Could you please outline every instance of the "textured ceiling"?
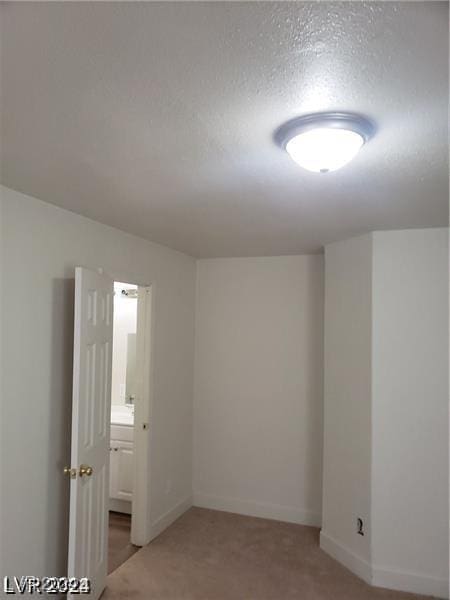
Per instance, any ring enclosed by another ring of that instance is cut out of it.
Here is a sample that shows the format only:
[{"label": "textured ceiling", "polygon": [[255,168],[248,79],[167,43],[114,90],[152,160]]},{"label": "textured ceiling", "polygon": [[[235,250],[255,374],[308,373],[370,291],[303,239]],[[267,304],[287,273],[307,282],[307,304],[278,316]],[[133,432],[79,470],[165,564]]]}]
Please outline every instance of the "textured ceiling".
[{"label": "textured ceiling", "polygon": [[[1,178],[4,185],[198,257],[293,254],[319,251],[323,244],[374,229],[444,226],[448,223],[448,158],[447,135],[448,80],[448,3],[420,2],[246,2],[147,2],[46,2],[1,3]],[[320,175],[303,171],[272,142],[273,131],[284,121],[301,114],[321,110],[348,110],[366,114],[378,124],[378,133],[350,164],[338,172]]]}]

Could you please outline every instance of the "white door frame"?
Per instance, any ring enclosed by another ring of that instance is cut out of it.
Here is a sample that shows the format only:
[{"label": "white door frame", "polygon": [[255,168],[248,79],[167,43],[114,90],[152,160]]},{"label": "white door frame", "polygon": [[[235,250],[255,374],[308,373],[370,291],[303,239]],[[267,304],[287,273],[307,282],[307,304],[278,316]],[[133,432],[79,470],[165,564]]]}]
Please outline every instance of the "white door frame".
[{"label": "white door frame", "polygon": [[142,286],[138,285],[136,351],[136,392],[134,422],[134,469],[131,532],[131,543],[138,546],[143,546],[151,541],[150,500],[150,485],[151,481],[150,460],[150,450],[152,430],[151,424],[153,399],[153,361],[154,353],[153,349],[154,339],[154,285]]}]

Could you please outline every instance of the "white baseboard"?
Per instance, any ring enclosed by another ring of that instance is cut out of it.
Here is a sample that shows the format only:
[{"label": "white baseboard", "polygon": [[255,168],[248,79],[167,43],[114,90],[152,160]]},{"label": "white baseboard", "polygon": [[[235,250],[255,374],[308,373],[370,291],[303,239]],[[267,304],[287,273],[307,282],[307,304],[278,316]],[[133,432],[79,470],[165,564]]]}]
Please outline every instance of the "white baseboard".
[{"label": "white baseboard", "polygon": [[170,525],[192,506],[192,496],[188,496],[177,504],[171,509],[165,513],[157,519],[151,524],[150,533],[150,541],[157,537],[161,533]]},{"label": "white baseboard", "polygon": [[431,577],[426,575],[415,573],[396,570],[384,567],[372,566],[372,583],[374,586],[431,596],[438,598],[449,599],[449,583],[447,579]]},{"label": "white baseboard", "polygon": [[366,582],[372,585],[372,569],[371,564],[361,557],[357,555],[352,551],[338,542],[322,530],[320,534],[320,547],[333,558],[342,564]]},{"label": "white baseboard", "polygon": [[397,570],[384,567],[373,566],[373,565],[347,548],[323,531],[320,532],[320,545],[323,550],[358,576],[372,586],[385,588],[446,599],[449,599],[449,583],[447,579],[436,578],[421,574]]},{"label": "white baseboard", "polygon": [[277,520],[299,524],[320,527],[321,523],[321,515],[313,512],[299,509],[294,507],[265,503],[256,502],[232,498],[221,497],[200,492],[194,492],[193,501],[194,506],[236,513],[245,515]]}]

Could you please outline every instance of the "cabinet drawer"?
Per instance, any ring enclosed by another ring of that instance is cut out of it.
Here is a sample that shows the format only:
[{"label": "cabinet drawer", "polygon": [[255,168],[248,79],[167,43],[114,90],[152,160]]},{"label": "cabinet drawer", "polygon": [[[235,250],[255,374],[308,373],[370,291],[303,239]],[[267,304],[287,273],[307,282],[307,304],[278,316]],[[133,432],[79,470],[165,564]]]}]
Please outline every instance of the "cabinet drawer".
[{"label": "cabinet drawer", "polygon": [[134,437],[133,435],[134,431],[134,427],[123,425],[111,425],[111,429],[110,436],[111,439],[123,441],[132,442]]}]

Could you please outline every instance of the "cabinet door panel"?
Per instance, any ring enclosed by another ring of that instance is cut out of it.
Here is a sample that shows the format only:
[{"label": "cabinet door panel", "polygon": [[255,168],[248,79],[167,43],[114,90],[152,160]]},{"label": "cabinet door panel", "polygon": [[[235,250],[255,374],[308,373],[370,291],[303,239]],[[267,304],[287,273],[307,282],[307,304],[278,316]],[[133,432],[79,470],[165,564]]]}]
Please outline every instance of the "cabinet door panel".
[{"label": "cabinet door panel", "polygon": [[117,453],[117,498],[130,501],[132,500],[134,464],[133,461],[133,443],[129,442],[120,442],[119,449]]}]

